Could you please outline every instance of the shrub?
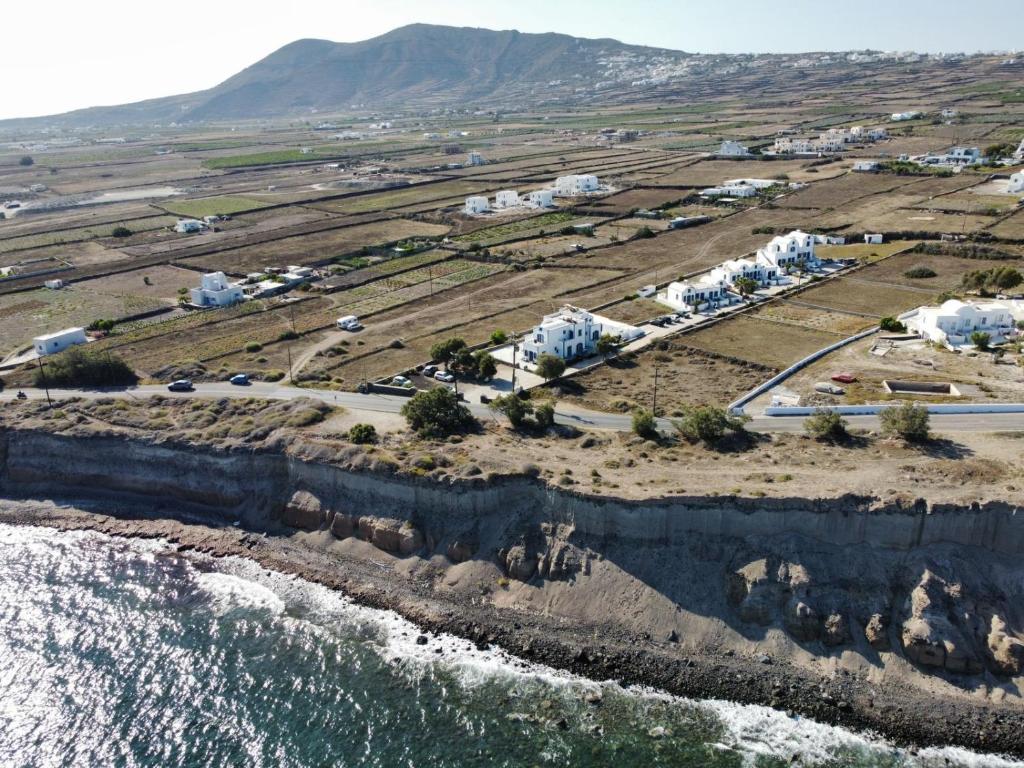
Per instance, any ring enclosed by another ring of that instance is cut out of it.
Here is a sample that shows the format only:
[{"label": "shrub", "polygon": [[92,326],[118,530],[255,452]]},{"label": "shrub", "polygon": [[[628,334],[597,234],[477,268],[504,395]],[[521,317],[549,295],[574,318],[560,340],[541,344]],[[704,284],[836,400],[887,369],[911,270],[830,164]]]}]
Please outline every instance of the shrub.
[{"label": "shrub", "polygon": [[744,432],[747,418],[732,416],[724,409],[712,406],[685,407],[683,417],[673,423],[678,432],[686,438],[693,441],[701,441],[707,444],[712,445],[720,441],[728,431],[737,432]]},{"label": "shrub", "polygon": [[991,337],[989,333],[981,331],[975,331],[971,333],[970,339],[972,344],[980,351],[985,351],[989,348]]},{"label": "shrub", "polygon": [[605,333],[598,340],[596,346],[596,350],[602,357],[606,357],[616,350],[617,346],[621,341],[621,337]]},{"label": "shrub", "polygon": [[418,392],[403,406],[401,412],[412,430],[425,437],[445,437],[454,433],[463,431],[474,425],[476,421],[465,406],[459,403],[454,393],[447,389],[441,387]]},{"label": "shrub", "polygon": [[262,350],[263,346],[260,342],[252,341],[245,344],[244,348],[246,352],[254,353]]},{"label": "shrub", "polygon": [[554,425],[555,409],[554,404],[550,402],[544,402],[535,407],[534,417],[538,427],[544,431]]},{"label": "shrub", "polygon": [[274,382],[279,381],[283,379],[285,375],[284,371],[278,370],[270,370],[262,374],[262,380],[269,382]]},{"label": "shrub", "polygon": [[370,424],[358,423],[349,430],[348,437],[351,442],[358,444],[368,444],[375,443],[377,439],[377,434],[374,426]]},{"label": "shrub", "polygon": [[912,403],[904,403],[900,405],[884,409],[879,414],[883,434],[899,437],[909,442],[922,442],[927,440],[929,436],[929,413],[925,406]]},{"label": "shrub", "polygon": [[476,375],[480,380],[490,380],[497,374],[497,362],[493,356],[482,350],[474,353],[474,359]]},{"label": "shrub", "polygon": [[905,325],[892,316],[882,317],[879,323],[879,327],[881,330],[889,332],[902,333],[906,331]]},{"label": "shrub", "polygon": [[489,404],[489,408],[506,416],[513,428],[518,429],[525,424],[529,415],[534,410],[531,403],[522,399],[514,394],[508,394],[493,399]]},{"label": "shrub", "polygon": [[835,442],[841,440],[847,436],[847,423],[836,411],[826,408],[816,409],[813,414],[804,421],[804,427],[807,432],[816,438]]},{"label": "shrub", "polygon": [[277,341],[283,341],[294,340],[299,338],[299,334],[293,330],[288,330],[281,333],[278,337]]},{"label": "shrub", "polygon": [[44,369],[36,372],[35,381],[36,386],[46,385],[61,387],[91,387],[132,385],[138,383],[138,377],[123,359],[112,354],[91,352],[79,347],[73,347],[64,352],[48,357],[43,361]]},{"label": "shrub", "polygon": [[916,266],[904,272],[904,276],[911,279],[923,279],[936,277],[937,273],[931,268],[923,266]]},{"label": "shrub", "polygon": [[466,347],[465,341],[460,338],[454,337],[443,341],[435,343],[430,349],[430,356],[432,361],[445,364],[448,364],[451,359],[456,356],[458,352]]},{"label": "shrub", "polygon": [[503,330],[499,329],[492,332],[490,336],[490,341],[492,345],[499,345],[507,343],[508,339],[508,334]]},{"label": "shrub", "polygon": [[19,165],[26,167],[34,165],[34,159],[30,156],[26,155],[19,158]]},{"label": "shrub", "polygon": [[565,361],[559,357],[547,353],[543,353],[536,359],[536,373],[547,381],[557,378],[564,373],[566,366]]},{"label": "shrub", "polygon": [[632,428],[633,432],[642,437],[650,439],[657,439],[659,436],[656,420],[652,411],[642,408],[637,408],[632,415]]},{"label": "shrub", "polygon": [[122,225],[115,227],[112,231],[112,236],[116,238],[125,238],[129,237],[134,233],[130,229]]},{"label": "shrub", "polygon": [[87,326],[87,330],[110,332],[113,328],[115,324],[113,320],[107,319],[96,319]]},{"label": "shrub", "polygon": [[647,239],[655,237],[655,232],[648,226],[643,226],[634,234],[634,239]]}]

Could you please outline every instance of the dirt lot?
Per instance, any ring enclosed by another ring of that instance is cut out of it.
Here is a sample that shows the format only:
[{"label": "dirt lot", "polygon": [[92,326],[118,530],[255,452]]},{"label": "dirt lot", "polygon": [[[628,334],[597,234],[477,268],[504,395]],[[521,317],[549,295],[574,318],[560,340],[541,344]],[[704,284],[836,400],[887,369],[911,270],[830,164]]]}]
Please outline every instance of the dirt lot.
[{"label": "dirt lot", "polygon": [[683,406],[706,404],[725,406],[760,382],[769,378],[775,373],[775,369],[729,359],[686,346],[687,337],[674,341],[666,341],[634,355],[627,356],[559,383],[553,390],[557,397],[597,410],[627,412],[638,406],[651,408],[654,394],[654,369],[658,370],[657,394],[659,415],[680,415]]},{"label": "dirt lot", "polygon": [[[957,287],[966,271],[985,270],[1000,266],[1013,266],[1020,267],[1020,262],[1014,261],[960,258],[949,255],[933,255],[909,252],[899,254],[871,265],[856,273],[859,279],[882,283],[893,283],[940,292]],[[907,278],[905,272],[914,267],[927,267],[935,272],[937,276],[930,278]]]},{"label": "dirt lot", "polygon": [[811,353],[842,339],[842,335],[744,315],[721,321],[709,327],[680,337],[681,342],[696,348],[772,368],[782,369]]}]

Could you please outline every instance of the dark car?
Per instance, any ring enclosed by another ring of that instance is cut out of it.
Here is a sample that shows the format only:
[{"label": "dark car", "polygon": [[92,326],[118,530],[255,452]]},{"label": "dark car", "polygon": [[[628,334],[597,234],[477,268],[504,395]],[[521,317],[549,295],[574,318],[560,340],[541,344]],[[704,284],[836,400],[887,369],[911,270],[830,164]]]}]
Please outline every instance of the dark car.
[{"label": "dark car", "polygon": [[249,385],[251,383],[249,378],[247,374],[243,373],[240,373],[233,376],[229,379],[229,382],[234,385],[243,386]]},{"label": "dark car", "polygon": [[174,392],[189,392],[195,390],[191,380],[181,379],[182,380],[177,380],[168,385],[168,390]]}]

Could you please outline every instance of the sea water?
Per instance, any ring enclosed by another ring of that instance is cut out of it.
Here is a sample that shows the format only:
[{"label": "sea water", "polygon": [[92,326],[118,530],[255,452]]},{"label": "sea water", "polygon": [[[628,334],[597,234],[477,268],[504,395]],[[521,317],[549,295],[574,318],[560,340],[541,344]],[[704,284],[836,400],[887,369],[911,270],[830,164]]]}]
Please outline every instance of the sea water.
[{"label": "sea water", "polygon": [[431,636],[421,645],[417,628],[394,614],[361,607],[326,588],[265,570],[251,561],[180,555],[165,543],[111,538],[97,534],[0,525],[0,766],[388,766],[850,766],[962,766],[999,768],[1022,763],[951,749],[927,749],[912,754],[875,738],[758,707],[695,700],[576,678],[453,638]]}]

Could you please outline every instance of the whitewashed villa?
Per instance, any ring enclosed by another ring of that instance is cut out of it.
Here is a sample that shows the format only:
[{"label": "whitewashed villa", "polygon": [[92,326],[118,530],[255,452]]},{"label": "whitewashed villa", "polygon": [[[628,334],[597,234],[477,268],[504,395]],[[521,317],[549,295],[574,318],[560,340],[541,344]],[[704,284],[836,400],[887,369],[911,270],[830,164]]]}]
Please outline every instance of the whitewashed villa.
[{"label": "whitewashed villa", "polygon": [[575,196],[599,190],[599,181],[597,175],[585,174],[573,174],[556,178],[554,187],[555,191],[558,196]]},{"label": "whitewashed villa", "polygon": [[954,348],[972,346],[971,334],[977,331],[989,333],[992,343],[999,343],[1010,337],[1017,335],[1016,322],[1024,319],[1024,300],[1010,300],[963,301],[951,299],[938,306],[922,306],[900,317],[909,331],[929,340]]},{"label": "whitewashed villa", "polygon": [[719,149],[717,155],[721,157],[750,157],[751,154],[748,148],[738,142],[729,140],[724,140],[721,144]]},{"label": "whitewashed villa", "polygon": [[484,213],[490,210],[489,199],[484,196],[472,196],[466,198],[465,202],[464,211],[466,214],[473,215]]},{"label": "whitewashed villa", "polygon": [[229,283],[224,272],[202,274],[200,287],[190,289],[191,303],[196,306],[206,307],[229,306],[243,300],[244,296],[243,288],[239,285]]},{"label": "whitewashed villa", "polygon": [[520,201],[518,193],[513,190],[503,190],[496,193],[494,207],[497,209],[504,209],[516,207],[520,206]]}]

